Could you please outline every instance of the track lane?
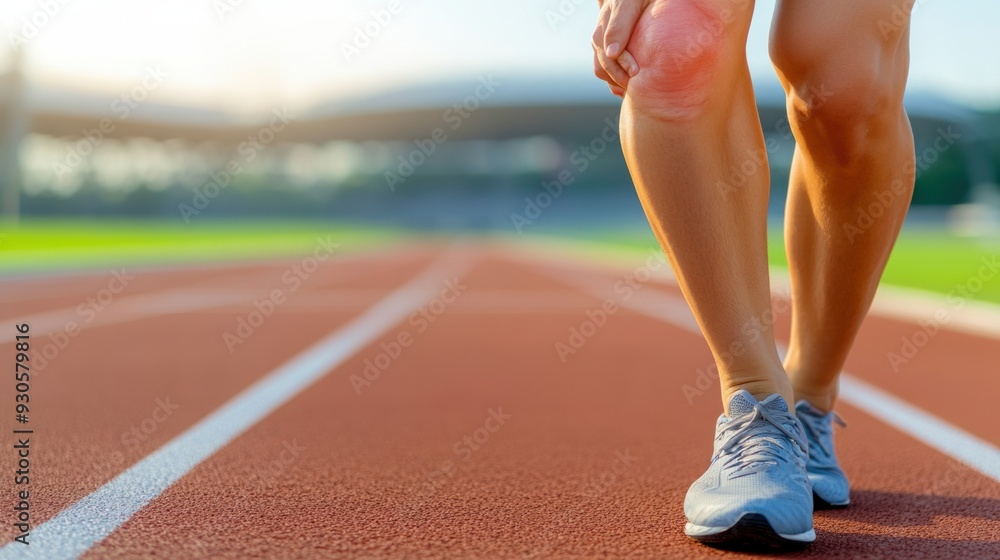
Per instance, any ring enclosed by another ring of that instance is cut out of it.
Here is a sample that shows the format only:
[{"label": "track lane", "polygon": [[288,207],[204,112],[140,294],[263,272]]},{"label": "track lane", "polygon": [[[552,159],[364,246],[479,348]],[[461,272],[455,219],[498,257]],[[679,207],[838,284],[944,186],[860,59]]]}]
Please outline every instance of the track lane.
[{"label": "track lane", "polygon": [[[250,553],[278,558],[370,556],[375,557],[591,557],[609,555],[682,558],[737,556],[697,546],[683,537],[682,499],[688,485],[703,469],[711,451],[711,428],[720,406],[714,389],[689,402],[679,387],[685,380],[673,372],[695,371],[711,358],[703,341],[694,334],[623,309],[563,365],[553,347],[601,301],[595,298],[584,309],[542,314],[480,316],[446,312],[358,396],[349,379],[381,351],[377,342],[190,473],[93,550],[88,557],[126,558],[166,550],[189,556],[239,557]],[[852,427],[839,433],[838,446],[855,488],[854,505],[846,511],[818,513],[816,522],[821,541],[800,557],[851,558],[862,556],[987,557],[996,547],[1000,495],[994,482],[848,406]],[[468,294],[513,286],[558,287],[528,267],[488,261],[467,279]],[[486,424],[490,409],[500,407],[512,417],[466,460],[454,450],[463,438]],[[625,470],[614,472],[619,452],[634,458]],[[217,489],[218,500],[204,501],[205,488]],[[442,473],[447,460],[457,464],[452,475]]]},{"label": "track lane", "polygon": [[[366,280],[371,289],[382,289],[388,285],[380,279],[386,271],[391,279],[394,267],[414,264],[426,255],[419,252],[395,259],[393,253],[377,253],[366,261],[357,257],[336,259],[310,272],[302,270],[302,259],[270,263],[267,267],[245,268],[227,273],[214,269],[208,278],[198,273],[192,279],[171,274],[171,283],[131,281],[123,291],[118,284],[112,284],[117,293],[110,292],[106,281],[103,287],[82,296],[59,296],[23,304],[21,314],[8,316],[8,323],[32,322],[36,334],[46,338],[45,346],[62,346],[58,339],[75,336],[74,331],[123,323],[149,316],[196,312],[200,310],[237,305],[245,301],[268,297],[273,289],[295,292],[305,284],[313,289],[337,286],[349,281]],[[60,290],[58,285],[50,288],[50,292]],[[0,345],[7,344],[12,340],[3,339]]]},{"label": "track lane", "polygon": [[[253,332],[248,343],[235,346],[231,355],[221,334],[236,331],[238,317],[254,311],[251,299],[226,311],[200,313],[197,317],[171,315],[140,319],[131,323],[99,329],[85,329],[66,346],[44,371],[33,376],[32,396],[38,406],[32,422],[37,434],[33,446],[37,497],[33,503],[33,523],[40,523],[84,496],[216,408],[228,398],[270,370],[294,352],[358,313],[354,310],[322,316],[275,313]],[[424,263],[415,259],[382,271],[377,278],[359,277],[353,286],[395,288]],[[160,400],[174,398],[169,404],[180,406],[149,432],[131,432],[153,416]],[[0,482],[0,492],[13,493],[13,480],[4,476]],[[12,454],[2,454],[0,467],[13,472]],[[301,291],[290,295],[289,303],[311,294],[308,282]],[[0,388],[0,395],[13,403],[12,386]],[[4,538],[13,539],[12,526],[4,524]]]},{"label": "track lane", "polygon": [[[992,429],[993,419],[992,395],[1000,394],[1000,376],[987,374],[1000,360],[1000,346],[995,340],[966,332],[949,330],[944,323],[934,330],[932,313],[924,326],[902,320],[871,315],[866,319],[848,357],[846,369],[859,378],[943,419],[996,446],[1000,446],[1000,432]],[[553,259],[548,267],[564,268],[590,278],[603,278],[609,287],[635,269],[576,263],[562,264]],[[773,326],[777,339],[788,341],[791,317],[789,303],[777,295],[773,299],[775,312]],[[645,290],[664,293],[674,298],[684,298],[675,284],[663,281],[661,275],[645,283]],[[635,268],[643,266],[643,258],[635,262]],[[929,330],[935,334],[923,338]],[[704,370],[711,361],[699,367]],[[512,257],[510,262],[517,262],[517,257]],[[692,371],[692,382],[697,378]]]},{"label": "track lane", "polygon": [[[161,292],[186,288],[191,289],[208,286],[224,287],[231,284],[270,285],[281,282],[279,277],[310,254],[304,253],[298,258],[271,259],[263,262],[236,262],[230,266],[203,266],[158,268],[125,265],[79,275],[59,275],[32,279],[0,281],[0,298],[5,316],[14,318],[63,310],[66,315],[83,315],[75,312],[80,305],[88,306],[88,299],[99,300],[96,309],[108,305],[107,300]],[[380,269],[421,257],[426,251],[409,247],[390,246],[368,253],[333,254],[327,263],[338,263],[338,269],[322,267],[308,277],[313,286],[334,285],[341,280],[337,275],[330,275],[331,271],[342,272],[341,267],[353,268],[367,274],[374,274]]]}]

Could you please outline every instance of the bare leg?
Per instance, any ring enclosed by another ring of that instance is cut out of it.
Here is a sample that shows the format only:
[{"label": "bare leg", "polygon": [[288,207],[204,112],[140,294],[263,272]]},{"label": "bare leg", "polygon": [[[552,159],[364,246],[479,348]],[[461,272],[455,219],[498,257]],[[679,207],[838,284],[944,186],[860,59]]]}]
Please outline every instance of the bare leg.
[{"label": "bare leg", "polygon": [[[724,404],[737,391],[744,388],[759,399],[778,392],[792,405],[792,388],[778,358],[771,328],[760,324],[771,308],[766,250],[766,216],[769,182],[765,149],[745,56],[745,43],[754,4],[751,0],[671,0],[655,2],[644,12],[627,47],[642,69],[628,84],[621,120],[622,142],[626,160],[647,217],[676,274],[682,290],[699,323],[718,365]],[[734,172],[743,180],[733,182]]]},{"label": "bare leg", "polygon": [[908,69],[908,16],[913,0],[839,0],[835,2],[780,0],[772,30],[771,55],[787,93],[790,123],[797,142],[787,202],[785,233],[792,285],[793,311],[791,339],[784,365],[794,387],[795,398],[807,400],[822,411],[831,410],[837,397],[837,378],[870,304],[913,195],[914,153],[912,134],[901,102]]}]

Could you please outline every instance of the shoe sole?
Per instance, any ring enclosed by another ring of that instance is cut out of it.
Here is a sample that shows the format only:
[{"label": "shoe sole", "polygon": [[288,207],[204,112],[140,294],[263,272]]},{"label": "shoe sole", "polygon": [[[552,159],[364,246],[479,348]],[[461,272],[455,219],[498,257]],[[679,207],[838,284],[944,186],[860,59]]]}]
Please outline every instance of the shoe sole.
[{"label": "shoe sole", "polygon": [[831,503],[826,501],[821,498],[814,492],[813,494],[814,510],[844,509],[850,504],[849,500],[845,502],[841,503]]},{"label": "shoe sole", "polygon": [[761,550],[765,551],[794,550],[805,548],[815,540],[815,531],[811,529],[803,533],[791,535],[784,535],[776,533],[763,514],[744,514],[737,523],[730,527],[713,532],[714,529],[687,524],[686,532],[687,536],[700,543],[719,548],[730,548],[750,551]]}]

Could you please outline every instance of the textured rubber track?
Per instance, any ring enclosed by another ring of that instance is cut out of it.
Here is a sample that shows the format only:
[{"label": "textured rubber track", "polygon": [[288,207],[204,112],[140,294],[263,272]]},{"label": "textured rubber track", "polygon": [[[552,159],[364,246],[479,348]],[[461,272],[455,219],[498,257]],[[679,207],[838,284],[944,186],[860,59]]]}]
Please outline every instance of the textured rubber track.
[{"label": "textured rubber track", "polygon": [[[563,363],[556,351],[603,301],[553,280],[534,265],[499,257],[483,246],[480,264],[461,280],[469,288],[359,396],[349,382],[405,324],[366,349],[187,474],[84,556],[88,558],[601,558],[748,558],[746,554],[699,545],[684,535],[683,494],[710,457],[712,424],[719,411],[717,382],[699,385],[699,374],[711,361],[703,340],[689,332],[626,310],[618,310]],[[85,331],[73,340],[34,387],[41,427],[37,443],[35,523],[43,522],[216,409],[221,403],[412,276],[438,251],[433,247],[396,262],[355,263],[372,271],[345,283],[336,282],[341,264],[322,271],[231,355],[220,337],[252,303],[187,315],[155,317]],[[838,451],[853,483],[851,507],[815,513],[816,543],[789,558],[996,558],[1000,536],[1000,489],[995,482],[855,409],[842,407],[851,428],[838,432]],[[866,325],[850,364],[851,372],[962,428],[996,441],[998,436],[981,423],[997,380],[982,366],[1000,359],[996,342],[942,331],[907,365],[909,378],[888,370],[885,355],[917,326],[873,318]],[[157,398],[171,397],[181,407],[135,445],[122,445],[121,436],[150,417]],[[496,406],[513,417],[468,457],[454,447],[478,429]],[[135,286],[149,291],[218,281],[221,276],[178,273]],[[27,302],[12,315],[72,305],[61,290],[75,283],[49,281],[58,302]],[[354,307],[314,308],[311,297],[328,294],[358,297]],[[635,267],[607,270],[599,277],[611,287]],[[567,295],[557,307],[536,296],[541,292]],[[0,468],[13,472],[12,454],[0,454]],[[0,493],[13,495],[12,479],[1,478]],[[641,289],[677,293],[675,288],[649,283]],[[12,403],[12,385],[2,385],[0,397]],[[788,326],[786,314],[776,321],[779,339]],[[532,304],[506,308],[520,294]],[[455,464],[451,475],[439,475],[446,460]],[[101,279],[81,290],[84,296],[104,284]],[[12,526],[4,522],[4,539],[13,539]],[[958,381],[934,384],[934,374]],[[275,286],[265,275],[258,288]],[[282,455],[294,443],[297,453]],[[699,390],[685,395],[685,384]]]}]

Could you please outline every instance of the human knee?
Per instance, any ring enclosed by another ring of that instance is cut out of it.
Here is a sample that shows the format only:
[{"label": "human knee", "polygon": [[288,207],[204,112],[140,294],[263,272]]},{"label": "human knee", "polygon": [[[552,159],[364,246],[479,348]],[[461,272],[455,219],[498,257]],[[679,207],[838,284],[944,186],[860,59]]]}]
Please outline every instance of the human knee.
[{"label": "human knee", "polygon": [[794,85],[789,93],[790,113],[808,145],[811,140],[821,142],[838,162],[849,164],[865,156],[873,142],[881,142],[884,138],[884,133],[897,127],[902,112],[902,88],[876,78],[863,78],[838,82],[833,76],[827,79],[821,78],[814,80],[805,80]]},{"label": "human knee", "polygon": [[820,50],[800,45],[776,45],[772,42],[771,54],[773,63],[785,80],[790,118],[806,148],[820,148],[839,163],[848,165],[867,155],[873,143],[884,141],[885,135],[897,131],[903,112],[903,96],[906,80],[905,59],[902,63],[890,53],[876,51],[880,48],[874,41],[868,56],[857,56],[863,49],[850,56],[824,53],[813,56],[809,54]]},{"label": "human knee", "polygon": [[685,119],[694,117],[701,113],[725,76],[723,69],[737,61],[742,52],[739,47],[742,43],[731,38],[740,27],[741,21],[748,25],[753,3],[747,0],[661,0],[655,2],[640,18],[627,48],[636,60],[641,71],[629,81],[627,96],[637,109],[665,119]]}]

